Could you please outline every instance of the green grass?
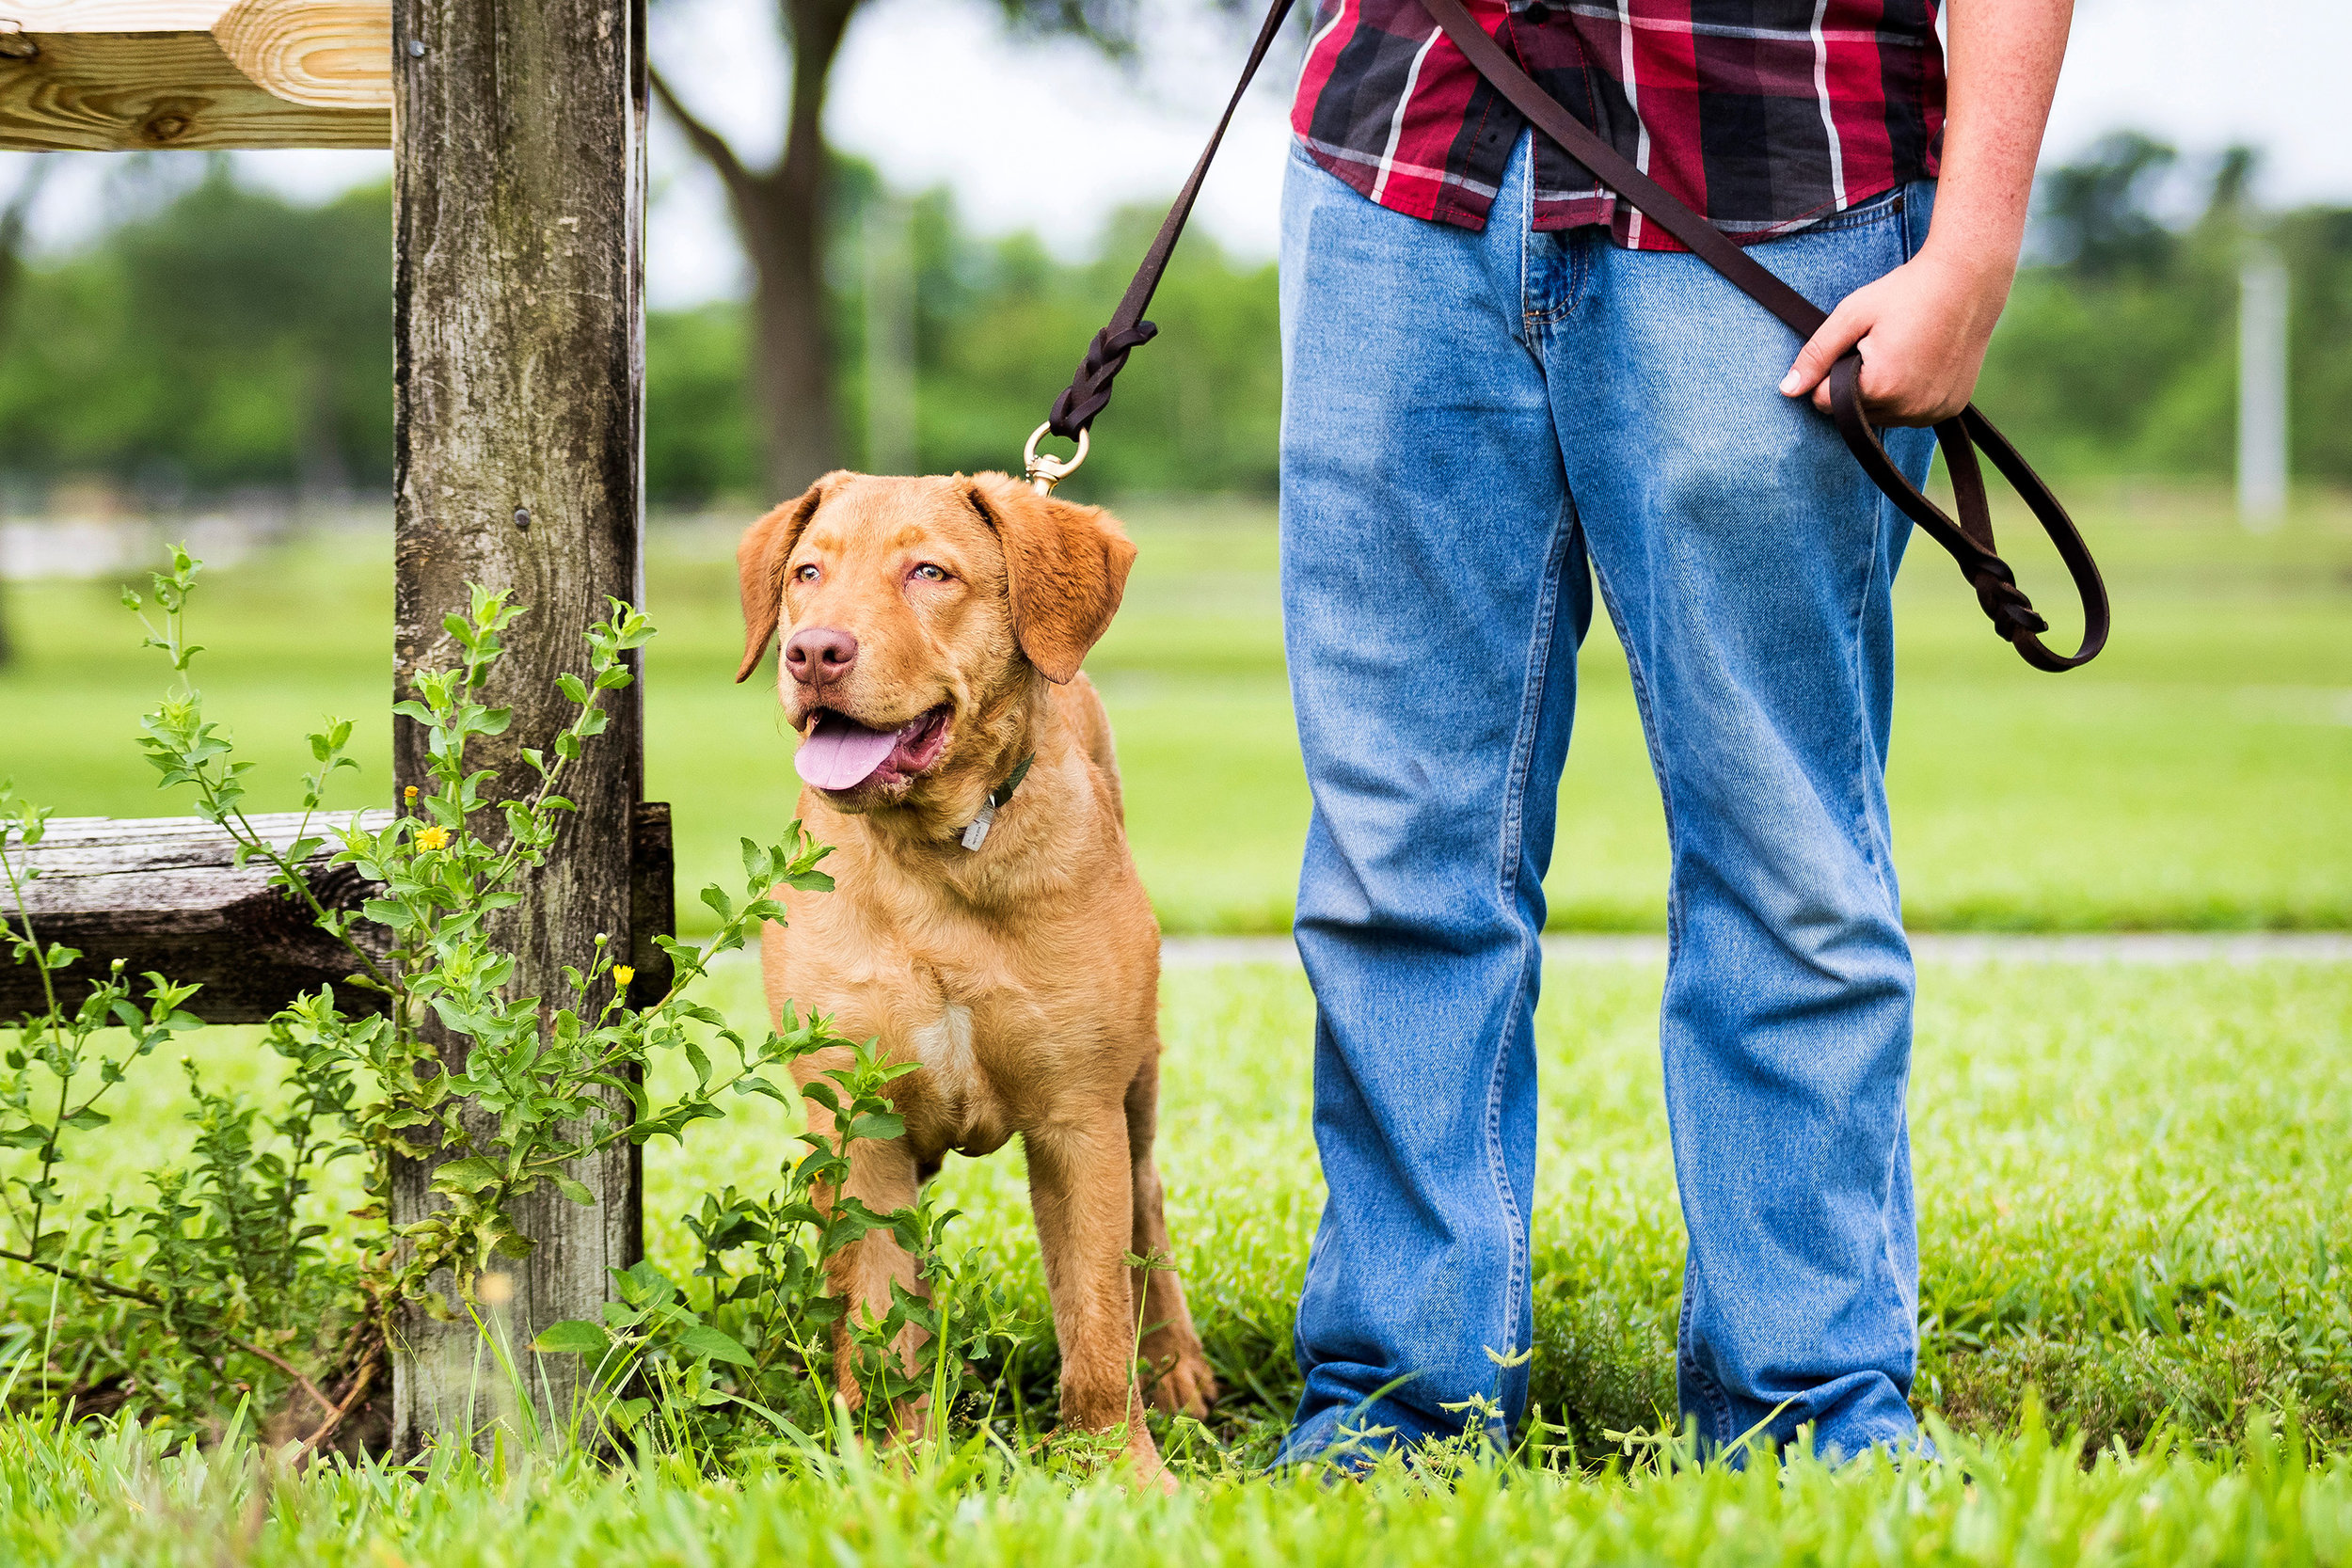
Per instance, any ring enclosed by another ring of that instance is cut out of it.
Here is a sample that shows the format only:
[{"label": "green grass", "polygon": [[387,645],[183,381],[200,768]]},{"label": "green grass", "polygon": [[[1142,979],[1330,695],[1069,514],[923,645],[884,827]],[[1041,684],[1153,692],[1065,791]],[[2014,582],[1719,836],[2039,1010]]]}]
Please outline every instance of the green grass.
[{"label": "green grass", "polygon": [[2070,1449],[2037,1438],[1963,1449],[1961,1463],[1897,1471],[1879,1464],[1833,1473],[1814,1465],[1587,1479],[1475,1470],[1442,1485],[1394,1475],[1359,1485],[1219,1481],[1169,1499],[1136,1497],[1110,1481],[1081,1485],[980,1455],[911,1475],[870,1462],[825,1475],[781,1472],[709,1478],[658,1464],[615,1480],[579,1461],[452,1461],[420,1481],[370,1466],[322,1468],[296,1481],[270,1472],[241,1452],[156,1457],[130,1438],[65,1444],[21,1426],[0,1427],[0,1550],[11,1562],[162,1568],[232,1563],[265,1568],[577,1568],[777,1565],[1191,1565],[1732,1564],[2148,1565],[2152,1568],[2341,1562],[2352,1548],[2352,1465],[2312,1462],[2285,1444],[2262,1443],[2251,1462],[2229,1465],[2176,1454],[2101,1458],[2085,1470]]},{"label": "green grass", "polygon": [[[2340,964],[1927,966],[1922,974],[1912,1110],[1921,1217],[1923,1352],[1918,1399],[1973,1433],[2009,1432],[2035,1389],[2058,1426],[2137,1446],[2166,1426],[2196,1445],[2227,1445],[2254,1412],[2298,1408],[2317,1439],[2352,1442],[2352,1306],[2338,1261],[2352,1256],[2352,971]],[[1536,1021],[1545,1098],[1535,1225],[1536,1336],[1533,1398],[1588,1449],[1608,1432],[1674,1425],[1671,1352],[1683,1245],[1659,1082],[1655,1024],[1661,971],[1646,964],[1554,964]],[[1171,1234],[1204,1338],[1228,1390],[1217,1431],[1243,1459],[1264,1458],[1295,1393],[1287,1330],[1322,1193],[1308,1127],[1311,996],[1296,970],[1230,966],[1170,972],[1165,986],[1164,1164]],[[783,1113],[761,1102],[647,1152],[650,1255],[679,1278],[691,1269],[691,1238],[675,1219],[708,1190],[765,1185],[792,1144]],[[951,1157],[939,1180],[962,1217],[950,1233],[1041,1315],[1046,1307],[1017,1149],[981,1161]],[[76,1196],[123,1189],[185,1147],[176,1069],[153,1063],[78,1164]],[[279,1067],[243,1029],[203,1036],[198,1055],[221,1081],[265,1092]],[[739,959],[717,976],[714,1001],[747,1024],[761,1014],[755,969]],[[1050,1364],[1024,1372],[1050,1398]]]},{"label": "green grass", "polygon": [[[1578,1476],[1466,1477],[1450,1495],[1400,1481],[1336,1491],[1242,1480],[1268,1452],[1294,1388],[1286,1330],[1320,1196],[1308,1132],[1309,992],[1295,970],[1238,966],[1168,975],[1163,1148],[1171,1230],[1200,1327],[1232,1396],[1189,1445],[1196,1486],[1185,1499],[1146,1503],[1025,1461],[909,1477],[886,1466],[828,1477],[762,1467],[714,1480],[659,1465],[612,1480],[574,1461],[510,1463],[492,1474],[453,1460],[424,1482],[364,1466],[282,1483],[256,1475],[245,1449],[163,1461],[130,1438],[0,1427],[0,1553],[16,1561],[330,1563],[912,1561],[1440,1561],[1486,1553],[1515,1560],[2114,1562],[2337,1561],[2352,1547],[2352,1473],[2340,1459],[2308,1471],[2242,1439],[2257,1423],[2298,1424],[2325,1452],[2352,1438],[2352,1313],[2337,1261],[2352,1252],[2352,974],[2343,966],[1931,965],[1923,972],[1913,1109],[1921,1207],[1925,1345],[1918,1401],[1958,1429],[1957,1464],[1911,1471],[1795,1469],[1780,1481],[1590,1469],[1618,1450],[1604,1433],[1671,1424],[1671,1336],[1682,1246],[1657,1075],[1655,966],[1555,964],[1537,1020],[1546,1101],[1536,1224],[1536,1401],[1588,1467]],[[649,1150],[647,1206],[654,1259],[682,1275],[690,1239],[673,1218],[709,1188],[760,1182],[785,1151],[789,1127],[767,1105]],[[983,1161],[951,1159],[942,1178],[976,1261],[1039,1309],[1044,1297],[1016,1149]],[[151,1065],[75,1179],[84,1191],[123,1187],[183,1144],[170,1065]],[[264,1090],[276,1066],[241,1029],[202,1037],[198,1054],[221,1076]],[[738,960],[718,976],[716,1000],[738,1018],[757,1014],[756,973]],[[2090,1468],[2042,1431],[2074,1432],[2110,1455]]]},{"label": "green grass", "polygon": [[[1891,787],[1909,922],[1922,930],[2352,927],[2352,500],[2313,494],[2280,533],[2246,535],[2212,495],[2118,487],[2077,499],[2116,590],[2118,635],[2100,662],[2062,678],[2032,673],[1990,635],[1947,562],[1921,542],[1900,581],[1901,672]],[[1232,932],[1285,929],[1309,802],[1288,715],[1270,514],[1258,504],[1201,501],[1124,507],[1144,549],[1123,614],[1090,662],[1118,727],[1135,849],[1168,929]],[[260,771],[255,803],[288,804],[304,757],[300,736],[321,712],[379,714],[389,681],[389,577],[383,541],[350,537],[287,549],[216,575],[199,613],[204,686]],[[725,531],[656,526],[648,602],[663,631],[648,662],[649,787],[677,805],[682,881],[690,893],[733,864],[735,840],[787,818],[797,793],[788,743],[762,685],[732,686],[740,628]],[[157,816],[186,809],[154,791],[132,746],[137,717],[163,683],[107,584],[37,584],[9,589],[8,608],[24,657],[0,674],[0,772],[68,814]],[[1584,656],[1583,695],[1549,888],[1555,927],[1606,931],[1663,928],[1663,826],[1620,652],[1598,627]],[[357,802],[384,798],[387,734],[365,721]],[[2027,581],[2050,606],[2066,592],[2044,550],[2018,549]]]}]

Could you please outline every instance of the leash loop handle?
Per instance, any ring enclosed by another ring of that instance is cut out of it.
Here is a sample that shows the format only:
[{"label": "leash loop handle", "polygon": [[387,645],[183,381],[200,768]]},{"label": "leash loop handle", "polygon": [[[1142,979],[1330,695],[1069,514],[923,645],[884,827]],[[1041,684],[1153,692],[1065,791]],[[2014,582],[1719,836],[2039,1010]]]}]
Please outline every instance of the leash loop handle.
[{"label": "leash loop handle", "polygon": [[[1851,350],[1834,365],[1831,375],[1832,416],[1849,450],[1881,491],[1955,559],[1994,628],[2034,668],[2054,673],[2075,668],[2098,656],[2109,632],[2109,610],[2106,590],[2087,545],[2049,487],[1973,404],[1933,428],[1953,486],[1958,520],[1947,515],[1915,486],[1888,456],[1865,410],[1859,388],[1862,360]],[[2039,638],[2050,626],[2017,583],[2013,569],[1996,553],[1988,494],[1978,454],[1980,447],[2010,482],[2058,549],[2085,609],[2083,641],[2071,657],[2052,650]]]}]

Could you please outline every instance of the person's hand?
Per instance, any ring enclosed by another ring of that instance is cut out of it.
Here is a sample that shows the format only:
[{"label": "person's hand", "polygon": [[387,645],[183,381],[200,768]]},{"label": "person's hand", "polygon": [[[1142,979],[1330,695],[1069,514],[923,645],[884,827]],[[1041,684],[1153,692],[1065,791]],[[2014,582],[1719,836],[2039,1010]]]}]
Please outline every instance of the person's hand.
[{"label": "person's hand", "polygon": [[1859,385],[1866,411],[1880,425],[1930,425],[1958,414],[1971,399],[1993,329],[2009,292],[2013,265],[1975,266],[1948,261],[1931,243],[1913,260],[1845,297],[1798,355],[1778,390],[1793,398],[1810,393],[1818,409],[1830,411],[1829,371],[1849,349],[1858,346],[1864,362]]}]

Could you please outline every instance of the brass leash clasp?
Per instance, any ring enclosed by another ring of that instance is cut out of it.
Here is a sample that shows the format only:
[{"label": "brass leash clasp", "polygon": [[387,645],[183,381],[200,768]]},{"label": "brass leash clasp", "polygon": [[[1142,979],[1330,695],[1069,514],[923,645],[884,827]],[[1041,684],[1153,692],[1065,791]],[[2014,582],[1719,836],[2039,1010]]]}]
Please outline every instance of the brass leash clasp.
[{"label": "brass leash clasp", "polygon": [[1050,432],[1050,421],[1039,426],[1029,436],[1024,451],[1025,473],[1038,495],[1050,495],[1055,485],[1073,472],[1087,460],[1090,443],[1089,432],[1083,429],[1078,433],[1076,451],[1066,461],[1038,451],[1038,442]]}]

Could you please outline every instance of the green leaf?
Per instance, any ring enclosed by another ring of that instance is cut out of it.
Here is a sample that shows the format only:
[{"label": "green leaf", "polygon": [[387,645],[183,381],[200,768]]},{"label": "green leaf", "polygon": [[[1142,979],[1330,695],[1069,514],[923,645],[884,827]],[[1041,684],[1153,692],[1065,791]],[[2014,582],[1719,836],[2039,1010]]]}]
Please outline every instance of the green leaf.
[{"label": "green leaf", "polygon": [[850,1124],[850,1135],[853,1140],[867,1140],[887,1141],[897,1139],[904,1133],[905,1126],[903,1118],[896,1114],[881,1113],[868,1113],[856,1117]]},{"label": "green leaf", "polygon": [[550,1179],[564,1197],[573,1202],[584,1206],[596,1206],[596,1197],[592,1191],[584,1184],[571,1178],[554,1174]]},{"label": "green leaf", "polygon": [[675,1299],[677,1292],[675,1285],[649,1261],[642,1259],[626,1271],[611,1271],[623,1299],[633,1307],[662,1306]]},{"label": "green leaf", "polygon": [[435,1171],[430,1184],[434,1189],[453,1194],[473,1194],[497,1183],[503,1173],[488,1160],[481,1157],[466,1157],[444,1164]]},{"label": "green leaf", "polygon": [[414,921],[405,905],[393,900],[371,898],[363,902],[361,914],[368,920],[396,931],[408,929]]},{"label": "green leaf", "polygon": [[679,1350],[690,1356],[727,1362],[750,1368],[755,1364],[753,1357],[736,1339],[720,1330],[704,1323],[694,1323],[681,1331],[675,1339]]},{"label": "green leaf", "polygon": [[594,1323],[578,1320],[571,1320],[553,1324],[540,1334],[532,1342],[532,1349],[547,1354],[573,1354],[601,1357],[612,1349],[612,1341],[605,1330]]}]

